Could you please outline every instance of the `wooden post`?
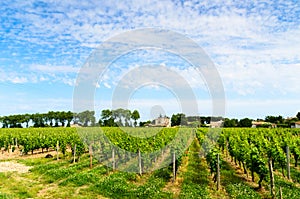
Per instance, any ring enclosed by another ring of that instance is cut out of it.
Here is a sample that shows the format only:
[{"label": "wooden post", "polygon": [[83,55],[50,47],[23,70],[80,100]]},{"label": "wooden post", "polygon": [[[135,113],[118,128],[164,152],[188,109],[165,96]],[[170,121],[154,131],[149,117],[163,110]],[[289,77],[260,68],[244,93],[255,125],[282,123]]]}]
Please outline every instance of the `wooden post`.
[{"label": "wooden post", "polygon": [[282,187],[280,187],[279,190],[280,195],[280,199],[283,199],[282,192]]},{"label": "wooden post", "polygon": [[228,158],[229,157],[228,148],[229,143],[228,142],[226,138],[226,158]]},{"label": "wooden post", "polygon": [[250,157],[251,157],[251,174],[252,182],[256,181],[255,180],[254,171],[253,160],[252,153]]},{"label": "wooden post", "polygon": [[173,151],[173,161],[172,159],[173,163],[173,184],[175,182],[176,178],[176,160],[175,151]]},{"label": "wooden post", "polygon": [[113,147],[112,152],[112,160],[113,172],[115,169],[115,152]]},{"label": "wooden post", "polygon": [[272,198],[275,198],[276,197],[275,188],[274,174],[273,171],[272,160],[270,157],[268,163],[270,175],[270,190]]},{"label": "wooden post", "polygon": [[286,147],[286,151],[287,165],[287,175],[288,179],[292,178],[290,176],[290,159],[289,150],[289,146]]},{"label": "wooden post", "polygon": [[90,163],[90,168],[92,169],[93,153],[92,155],[92,144],[90,144],[89,147]]},{"label": "wooden post", "polygon": [[142,175],[142,164],[141,157],[140,148],[138,151],[138,158],[139,170],[139,174]]},{"label": "wooden post", "polygon": [[76,143],[74,146],[74,150],[73,153],[74,151],[73,158],[73,163],[77,162],[76,161]]},{"label": "wooden post", "polygon": [[221,189],[220,188],[220,161],[219,152],[217,155],[217,190]]},{"label": "wooden post", "polygon": [[57,141],[56,150],[57,160],[59,160],[59,141]]}]

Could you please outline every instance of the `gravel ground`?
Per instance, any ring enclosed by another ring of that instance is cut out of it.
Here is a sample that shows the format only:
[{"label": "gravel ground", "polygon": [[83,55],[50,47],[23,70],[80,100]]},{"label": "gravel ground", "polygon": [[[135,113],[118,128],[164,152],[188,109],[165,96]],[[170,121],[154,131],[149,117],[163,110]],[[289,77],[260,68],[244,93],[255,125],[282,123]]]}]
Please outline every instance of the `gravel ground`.
[{"label": "gravel ground", "polygon": [[33,167],[23,165],[23,164],[12,162],[0,162],[0,172],[9,172],[13,171],[21,173],[25,173],[29,171],[30,167],[31,168]]}]

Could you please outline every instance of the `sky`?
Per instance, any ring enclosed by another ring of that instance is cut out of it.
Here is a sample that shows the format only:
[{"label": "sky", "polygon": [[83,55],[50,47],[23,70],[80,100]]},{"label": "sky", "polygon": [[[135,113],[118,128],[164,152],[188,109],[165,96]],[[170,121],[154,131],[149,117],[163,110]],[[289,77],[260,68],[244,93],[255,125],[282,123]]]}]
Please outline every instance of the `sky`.
[{"label": "sky", "polygon": [[[235,118],[263,118],[268,115],[281,115],[285,117],[294,117],[300,110],[300,89],[299,85],[300,69],[300,2],[296,0],[261,1],[215,0],[191,1],[137,1],[98,1],[94,0],[80,1],[65,1],[51,0],[43,1],[27,0],[0,1],[0,116],[15,114],[70,110],[74,110],[74,92],[79,83],[78,77],[95,52],[111,39],[138,29],[149,28],[171,31],[196,43],[205,53],[214,65],[220,78],[224,95],[224,117]],[[116,100],[123,100],[124,108],[140,110],[141,120],[152,119],[159,114],[170,116],[174,113],[183,112],[182,104],[190,104],[188,115],[212,115],[214,98],[209,78],[197,70],[196,66],[175,52],[145,46],[141,49],[133,49],[112,61],[99,76],[94,86],[94,100],[93,107],[98,118],[103,109],[117,108]],[[186,82],[185,90],[192,90],[195,99],[183,99],[176,89],[182,86],[182,82]],[[131,81],[136,84],[129,87],[131,96],[116,99],[121,86],[128,85]],[[176,46],[180,41],[169,39],[170,45]],[[130,34],[125,40],[136,39]],[[156,72],[164,69],[167,73]]]}]

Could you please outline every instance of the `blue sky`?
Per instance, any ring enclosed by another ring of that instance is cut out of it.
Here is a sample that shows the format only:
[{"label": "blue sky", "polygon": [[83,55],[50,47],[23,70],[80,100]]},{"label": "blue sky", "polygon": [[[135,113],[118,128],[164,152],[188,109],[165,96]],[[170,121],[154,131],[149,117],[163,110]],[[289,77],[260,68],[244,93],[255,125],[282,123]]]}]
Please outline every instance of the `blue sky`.
[{"label": "blue sky", "polygon": [[[78,72],[91,54],[97,47],[110,38],[128,31],[141,28],[157,28],[175,31],[195,41],[207,54],[214,63],[222,80],[226,98],[226,111],[224,116],[239,118],[247,117],[254,118],[263,118],[267,115],[295,116],[300,109],[300,90],[299,86],[300,64],[300,2],[295,0],[261,1],[208,0],[204,1],[154,1],[61,1],[55,0],[39,1],[33,0],[23,1],[0,1],[0,115],[42,112],[53,110],[73,110],[73,92]],[[171,53],[151,49],[131,52],[114,61],[95,86],[95,108],[98,113],[104,108],[110,108],[113,94],[118,82],[130,71],[145,64],[170,67],[183,77],[189,84],[197,97],[198,109],[193,114],[210,115],[212,110],[210,91],[208,90],[203,77],[197,76],[193,68],[186,61]],[[135,91],[128,103],[128,108],[140,110],[143,119],[153,118],[153,112],[162,112],[168,115],[182,111],[174,93],[158,84],[144,86]]]}]

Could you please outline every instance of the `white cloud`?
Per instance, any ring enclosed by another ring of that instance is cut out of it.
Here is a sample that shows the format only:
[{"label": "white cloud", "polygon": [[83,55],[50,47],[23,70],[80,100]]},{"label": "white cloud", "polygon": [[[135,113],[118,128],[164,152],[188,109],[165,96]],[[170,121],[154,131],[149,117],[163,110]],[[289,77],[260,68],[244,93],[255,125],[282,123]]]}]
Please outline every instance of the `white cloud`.
[{"label": "white cloud", "polygon": [[27,83],[28,82],[27,78],[23,77],[13,77],[8,79],[13,83],[17,83],[18,84],[23,83]]},{"label": "white cloud", "polygon": [[[299,16],[300,6],[297,2],[285,0],[273,1],[249,1],[243,2],[219,0],[197,2],[193,1],[178,2],[170,1],[107,1],[103,2],[75,1],[70,2],[53,0],[45,2],[48,6],[34,6],[38,4],[35,0],[23,2],[9,3],[1,2],[3,22],[0,32],[5,34],[5,45],[1,47],[10,54],[16,62],[14,67],[8,67],[11,58],[0,57],[1,70],[0,81],[7,81],[17,83],[49,81],[54,83],[61,82],[73,86],[80,65],[84,63],[89,53],[105,40],[120,33],[137,28],[152,27],[170,29],[183,34],[197,42],[207,53],[215,63],[223,81],[226,93],[229,98],[246,97],[253,99],[269,99],[277,96],[295,99],[300,97],[300,90],[297,86],[300,72],[300,21]],[[186,80],[192,88],[205,88],[202,78],[196,74],[192,67],[179,69],[172,59],[160,60],[168,57],[153,54],[152,60],[157,59],[158,64],[163,62],[167,67],[171,67]],[[102,77],[100,84],[107,88],[112,88],[116,86],[126,72],[137,66],[128,61],[123,64],[128,64],[127,68],[120,66],[119,70],[111,71]],[[148,53],[145,57],[141,54],[133,61],[147,59]],[[174,78],[174,76],[158,74],[160,78]],[[142,76],[133,78],[128,80],[141,80]],[[11,9],[14,14],[6,12]],[[16,23],[12,23],[8,19],[12,19]],[[19,65],[24,65],[21,71]],[[175,80],[174,84],[181,84]]]},{"label": "white cloud", "polygon": [[30,70],[37,72],[46,73],[54,74],[61,73],[76,73],[80,70],[78,68],[70,66],[59,66],[43,65],[32,65],[31,67],[30,65]]},{"label": "white cloud", "polygon": [[107,88],[111,88],[111,86],[106,82],[104,82],[104,86]]}]

